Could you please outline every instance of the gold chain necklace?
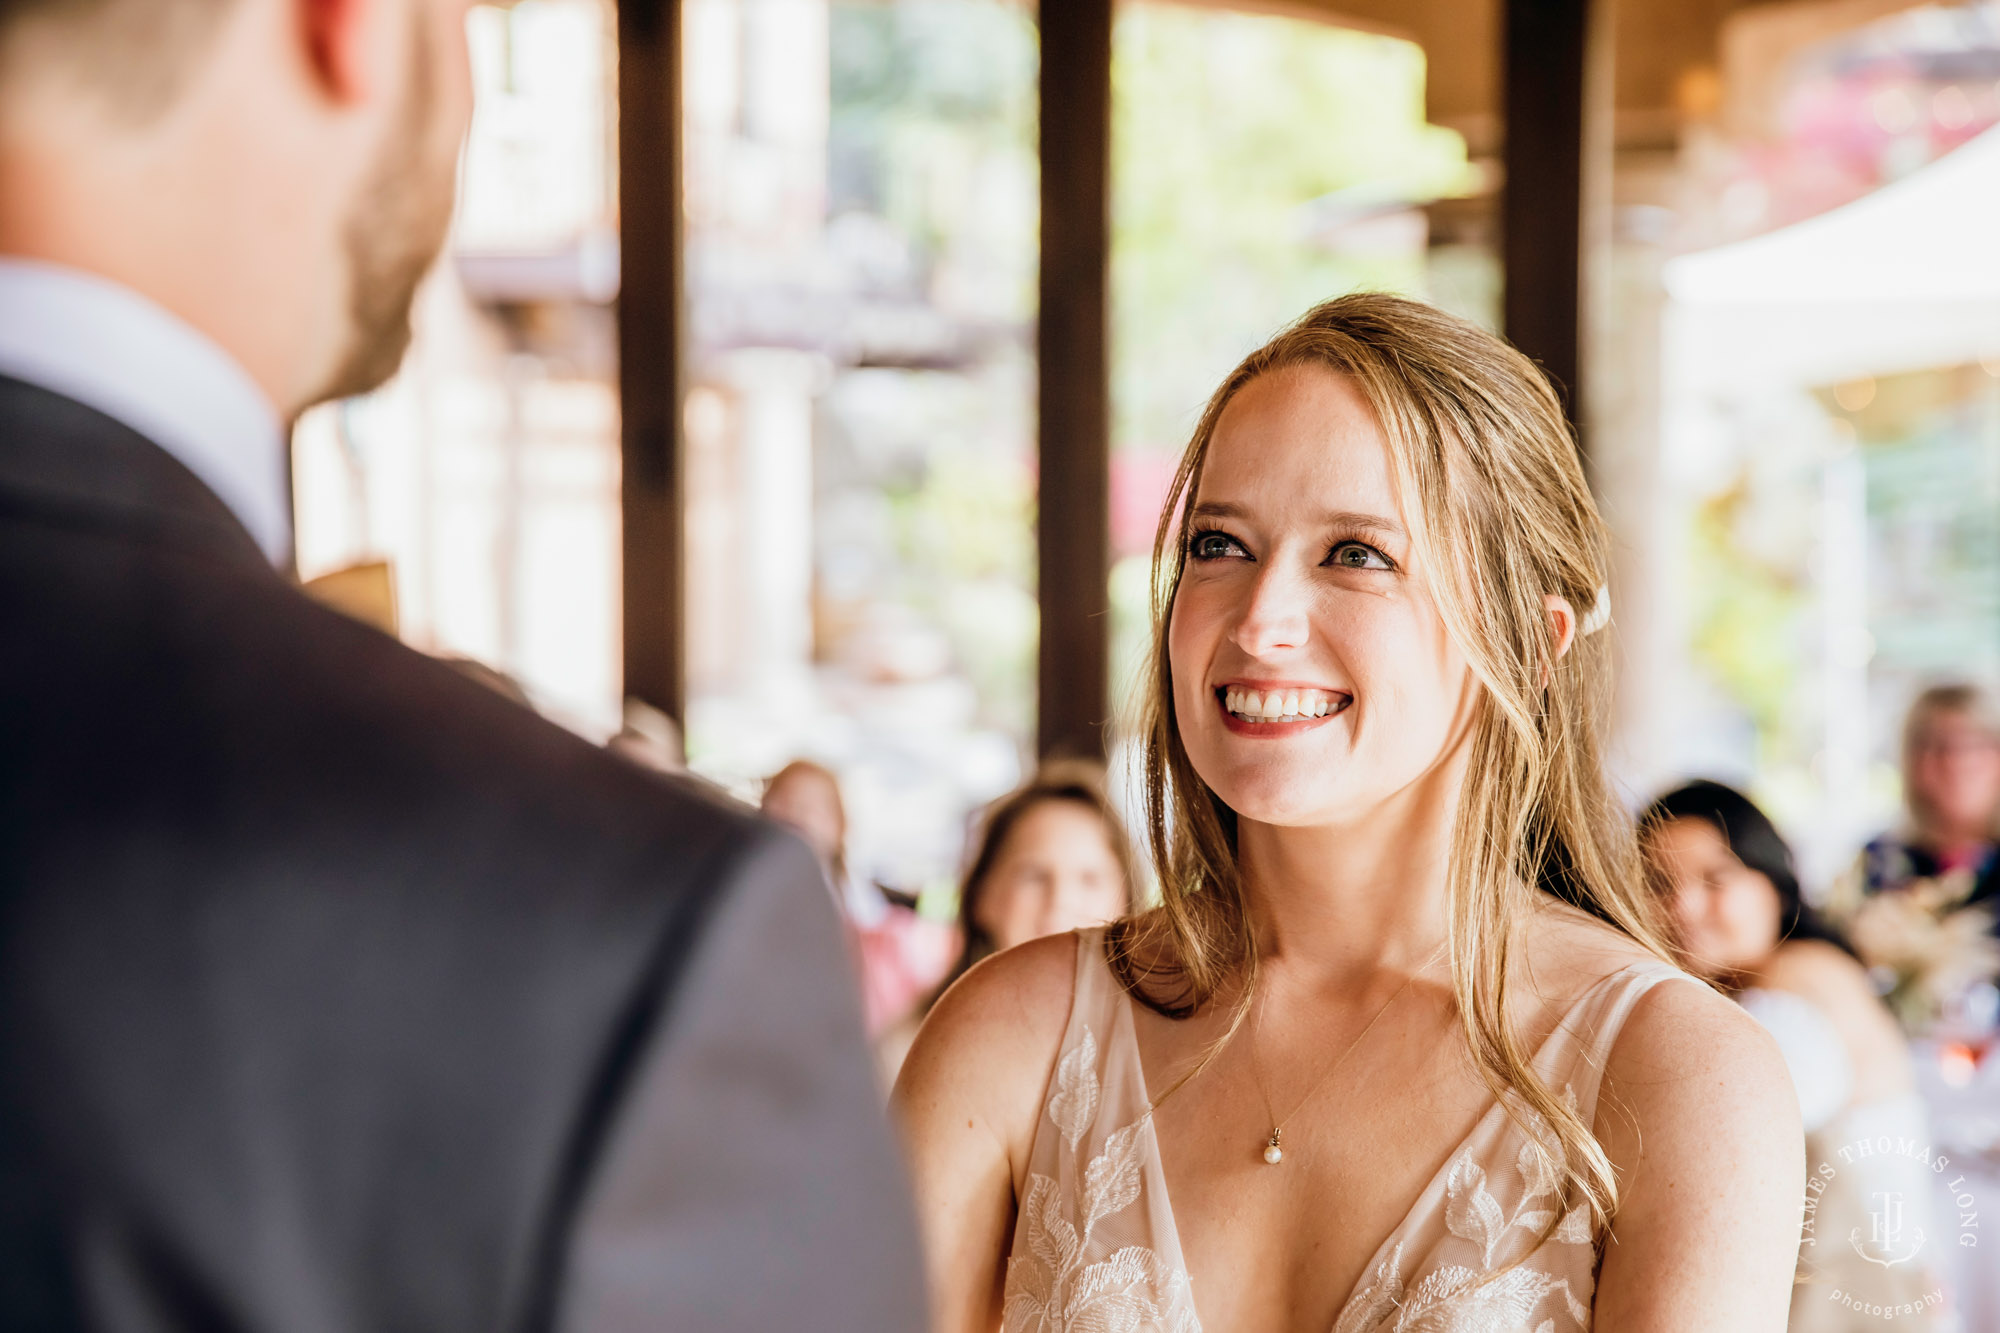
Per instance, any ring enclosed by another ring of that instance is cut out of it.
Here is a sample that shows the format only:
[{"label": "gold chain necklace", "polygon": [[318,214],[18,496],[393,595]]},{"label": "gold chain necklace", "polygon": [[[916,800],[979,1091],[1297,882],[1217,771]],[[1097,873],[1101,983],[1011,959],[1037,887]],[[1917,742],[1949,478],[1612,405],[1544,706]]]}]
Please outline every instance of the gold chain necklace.
[{"label": "gold chain necklace", "polygon": [[1262,1152],[1263,1162],[1275,1166],[1282,1162],[1284,1156],[1281,1141],[1283,1128],[1314,1096],[1355,1051],[1387,1011],[1423,972],[1427,971],[1445,949],[1441,944],[1419,969],[1413,971],[1377,1011],[1360,1033],[1296,1103],[1292,1111],[1281,1119],[1276,1117],[1263,1078],[1257,1052],[1257,1032],[1254,1027],[1249,1045],[1253,1074],[1268,1115],[1272,1118],[1273,1126]]}]

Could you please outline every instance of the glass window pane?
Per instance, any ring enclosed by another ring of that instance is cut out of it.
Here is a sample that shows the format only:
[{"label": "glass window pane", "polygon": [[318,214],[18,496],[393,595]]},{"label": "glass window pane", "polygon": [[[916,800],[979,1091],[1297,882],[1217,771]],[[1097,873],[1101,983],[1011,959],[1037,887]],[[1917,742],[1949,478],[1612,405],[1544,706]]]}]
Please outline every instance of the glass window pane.
[{"label": "glass window pane", "polygon": [[1001,0],[901,0],[900,4],[809,0],[688,0],[685,11],[690,391],[688,406],[689,750],[693,767],[745,795],[794,756],[821,760],[842,778],[850,821],[849,868],[907,893],[950,884],[969,812],[1018,780],[1032,728],[1036,612],[1033,594],[1033,304],[1036,275],[1035,42],[1031,12]]},{"label": "glass window pane", "polygon": [[460,197],[447,252],[419,295],[411,350],[398,376],[376,393],[309,411],[296,426],[293,451],[298,570],[305,579],[385,566],[401,637],[424,651],[476,660],[513,678],[543,712],[595,737],[617,726],[619,715],[619,461],[612,300],[616,292],[614,19],[605,0],[525,0],[509,7],[477,5],[467,19],[477,104],[463,158]]}]

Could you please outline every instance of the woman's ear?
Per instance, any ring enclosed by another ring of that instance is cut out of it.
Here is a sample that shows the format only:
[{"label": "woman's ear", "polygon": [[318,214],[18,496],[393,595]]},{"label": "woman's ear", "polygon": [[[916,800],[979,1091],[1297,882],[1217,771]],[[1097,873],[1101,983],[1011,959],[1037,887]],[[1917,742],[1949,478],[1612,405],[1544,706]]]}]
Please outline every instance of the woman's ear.
[{"label": "woman's ear", "polygon": [[[1545,614],[1548,619],[1554,643],[1554,649],[1551,662],[1561,660],[1575,640],[1578,628],[1578,618],[1574,609],[1567,599],[1557,594],[1547,594],[1544,599]],[[1545,668],[1542,683],[1545,688],[1548,683],[1548,673]]]}]

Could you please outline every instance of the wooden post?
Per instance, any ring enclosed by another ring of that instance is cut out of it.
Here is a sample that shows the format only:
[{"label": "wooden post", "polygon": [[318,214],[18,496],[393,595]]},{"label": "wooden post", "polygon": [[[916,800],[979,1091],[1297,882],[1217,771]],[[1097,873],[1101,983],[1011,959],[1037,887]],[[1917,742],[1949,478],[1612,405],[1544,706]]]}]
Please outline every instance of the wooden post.
[{"label": "wooden post", "polygon": [[1502,214],[1503,328],[1508,340],[1545,369],[1561,393],[1573,424],[1580,423],[1585,244],[1587,80],[1593,45],[1591,0],[1505,0],[1503,49],[1504,127]]},{"label": "wooden post", "polygon": [[684,722],[685,707],[681,449],[682,355],[682,232],[681,53],[679,0],[618,0],[621,287],[617,305],[622,415],[623,690]]},{"label": "wooden post", "polygon": [[1039,486],[1037,536],[1040,633],[1038,664],[1038,751],[1045,757],[1059,754],[1103,756],[1109,693],[1109,373],[1107,341],[1112,0],[1044,0],[1040,7],[1040,87],[1041,241],[1038,330]]}]

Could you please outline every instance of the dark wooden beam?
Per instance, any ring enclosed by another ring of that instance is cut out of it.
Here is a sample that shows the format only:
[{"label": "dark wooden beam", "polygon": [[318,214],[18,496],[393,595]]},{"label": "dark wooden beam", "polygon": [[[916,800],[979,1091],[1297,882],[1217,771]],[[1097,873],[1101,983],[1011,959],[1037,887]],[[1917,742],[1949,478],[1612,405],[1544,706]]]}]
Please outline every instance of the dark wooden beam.
[{"label": "dark wooden beam", "polygon": [[1503,329],[1510,342],[1543,367],[1561,392],[1572,423],[1579,422],[1577,398],[1581,381],[1585,212],[1587,73],[1591,42],[1592,0],[1504,0],[1503,58],[1504,168],[1502,207]]},{"label": "dark wooden beam", "polygon": [[1038,751],[1043,755],[1103,755],[1109,690],[1109,372],[1107,338],[1112,0],[1044,0],[1040,7],[1040,127],[1041,211],[1038,333],[1039,483],[1037,537],[1040,632],[1038,671]]},{"label": "dark wooden beam", "polygon": [[684,722],[685,702],[681,449],[682,353],[682,173],[680,0],[618,0],[621,281],[618,310],[622,420],[623,690]]}]

